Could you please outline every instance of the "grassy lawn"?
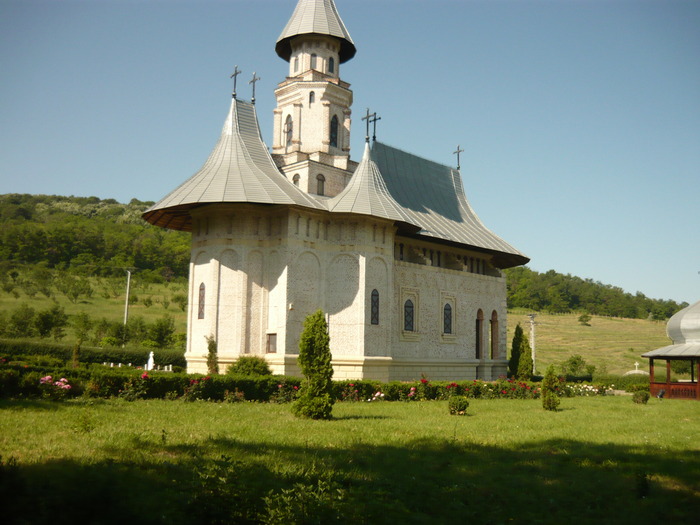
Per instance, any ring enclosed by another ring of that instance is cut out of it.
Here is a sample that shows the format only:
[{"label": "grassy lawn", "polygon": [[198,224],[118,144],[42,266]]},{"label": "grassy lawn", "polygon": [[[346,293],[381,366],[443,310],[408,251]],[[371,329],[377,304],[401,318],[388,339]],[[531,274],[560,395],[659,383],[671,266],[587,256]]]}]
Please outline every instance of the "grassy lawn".
[{"label": "grassy lawn", "polygon": [[691,523],[700,511],[700,403],[652,399],[648,405],[635,405],[629,396],[562,399],[560,412],[544,412],[539,400],[472,400],[467,417],[449,416],[446,402],[342,403],[334,407],[334,420],[327,422],[294,419],[288,405],[159,401],[72,401],[60,403],[37,401],[0,401],[0,490],[6,523],[43,523],[54,518],[77,523],[323,523],[351,519],[359,523],[650,523],[659,520]]}]

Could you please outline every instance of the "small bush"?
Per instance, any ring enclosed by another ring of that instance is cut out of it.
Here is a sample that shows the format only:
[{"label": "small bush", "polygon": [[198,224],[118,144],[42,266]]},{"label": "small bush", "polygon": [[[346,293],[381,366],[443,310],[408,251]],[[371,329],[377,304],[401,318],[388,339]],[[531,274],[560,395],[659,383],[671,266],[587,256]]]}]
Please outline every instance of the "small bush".
[{"label": "small bush", "polygon": [[257,356],[241,356],[238,360],[227,368],[226,375],[233,375],[258,376],[269,376],[273,374],[267,362],[263,357]]},{"label": "small bush", "polygon": [[448,400],[449,413],[453,415],[465,415],[468,407],[469,403],[468,399],[464,396],[455,395],[455,396],[450,397],[449,402]]},{"label": "small bush", "polygon": [[650,397],[650,395],[648,391],[636,391],[633,395],[633,399],[634,403],[639,404],[647,404],[648,401]]},{"label": "small bush", "polygon": [[547,369],[542,384],[541,390],[543,409],[550,411],[556,411],[560,403],[559,392],[559,379],[556,375],[555,370],[553,365],[550,365]]}]

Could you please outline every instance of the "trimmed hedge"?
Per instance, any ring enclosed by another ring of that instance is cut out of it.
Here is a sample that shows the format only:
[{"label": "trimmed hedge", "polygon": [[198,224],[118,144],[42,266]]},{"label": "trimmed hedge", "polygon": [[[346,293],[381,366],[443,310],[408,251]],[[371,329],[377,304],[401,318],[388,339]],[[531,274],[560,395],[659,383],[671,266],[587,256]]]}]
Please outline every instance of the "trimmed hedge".
[{"label": "trimmed hedge", "polygon": [[[65,364],[71,362],[74,346],[53,342],[35,341],[12,339],[0,339],[0,355],[7,359],[25,356],[48,356],[63,360]],[[144,366],[147,362],[151,349],[101,347],[81,346],[79,356],[79,363],[119,363],[126,364],[131,363],[135,366]],[[155,349],[154,354],[154,361],[157,366],[169,366],[187,368],[186,359],[181,351]]]}]

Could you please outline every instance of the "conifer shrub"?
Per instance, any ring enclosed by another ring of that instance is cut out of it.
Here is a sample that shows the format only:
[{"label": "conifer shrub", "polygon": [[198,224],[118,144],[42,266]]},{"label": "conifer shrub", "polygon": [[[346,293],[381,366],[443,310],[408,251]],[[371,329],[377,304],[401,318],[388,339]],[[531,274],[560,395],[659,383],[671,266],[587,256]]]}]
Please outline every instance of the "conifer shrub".
[{"label": "conifer shrub", "polygon": [[532,376],[533,364],[530,345],[527,337],[524,333],[520,324],[518,324],[515,329],[511,350],[511,357],[508,364],[508,371],[509,377],[525,380],[530,380]]},{"label": "conifer shrub", "polygon": [[469,405],[469,400],[464,396],[458,395],[454,395],[449,398],[448,405],[450,415],[466,415],[466,411]]},{"label": "conifer shrub", "polygon": [[647,404],[648,401],[650,397],[650,392],[641,390],[639,391],[634,392],[633,397],[633,402],[637,404]]},{"label": "conifer shrub", "polygon": [[214,336],[210,336],[206,338],[208,351],[206,363],[207,363],[207,370],[210,375],[216,375],[219,373],[218,358],[218,346]]},{"label": "conifer shrub", "polygon": [[240,356],[237,361],[228,366],[226,371],[226,375],[264,376],[269,376],[273,374],[267,362],[263,357],[250,355],[252,356]]},{"label": "conifer shrub", "polygon": [[543,408],[546,410],[556,411],[560,403],[559,393],[558,395],[559,387],[559,380],[555,372],[554,366],[550,365],[547,369],[542,382],[541,392]]},{"label": "conifer shrub", "polygon": [[332,378],[333,374],[331,363],[330,340],[323,311],[319,310],[305,318],[304,329],[300,337],[298,362],[304,378],[299,397],[292,407],[292,411],[296,416],[314,419],[331,419],[334,400],[332,396],[333,390]]}]

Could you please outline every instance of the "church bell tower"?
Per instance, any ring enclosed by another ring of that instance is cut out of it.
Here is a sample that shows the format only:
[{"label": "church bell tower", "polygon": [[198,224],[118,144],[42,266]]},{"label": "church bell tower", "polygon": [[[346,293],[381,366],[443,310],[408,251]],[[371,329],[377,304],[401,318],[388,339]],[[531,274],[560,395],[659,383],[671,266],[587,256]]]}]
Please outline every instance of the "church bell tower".
[{"label": "church bell tower", "polygon": [[289,74],[275,91],[277,106],[274,112],[273,158],[286,177],[305,192],[319,196],[333,197],[342,191],[348,183],[357,164],[350,160],[350,139],[352,92],[349,84],[340,79],[340,66],[355,56],[356,48],[338,13],[333,0],[299,0],[293,14],[279,38],[275,48],[278,55],[289,63]]}]

